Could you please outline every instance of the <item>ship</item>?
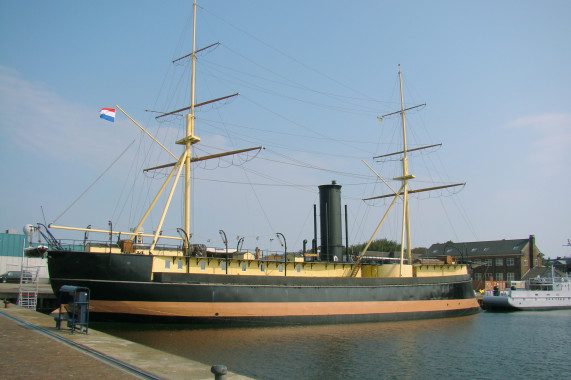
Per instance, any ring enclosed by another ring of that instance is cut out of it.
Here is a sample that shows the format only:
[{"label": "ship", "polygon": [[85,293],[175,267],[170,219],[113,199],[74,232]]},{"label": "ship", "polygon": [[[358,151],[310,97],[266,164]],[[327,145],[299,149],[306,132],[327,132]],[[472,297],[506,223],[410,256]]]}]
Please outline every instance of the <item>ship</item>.
[{"label": "ship", "polygon": [[489,311],[541,311],[561,309],[571,309],[571,278],[567,275],[562,276],[557,274],[554,268],[551,266],[551,276],[544,277],[538,276],[522,281],[512,281],[507,289],[501,290],[496,287],[492,290],[488,290],[484,293],[483,300],[483,307]]},{"label": "ship", "polygon": [[[392,202],[363,251],[348,260],[339,260],[342,245],[329,238],[330,232],[338,228],[340,184],[320,185],[320,206],[322,221],[321,251],[317,254],[316,243],[311,253],[300,255],[288,254],[286,245],[283,255],[276,257],[261,257],[257,251],[227,250],[211,250],[203,244],[191,244],[191,220],[190,168],[193,162],[223,156],[193,157],[193,146],[201,141],[195,133],[194,69],[197,51],[194,38],[190,55],[192,67],[191,94],[190,106],[173,112],[186,112],[186,137],[176,142],[185,148],[175,163],[156,167],[171,170],[157,196],[137,226],[128,231],[117,231],[109,224],[109,230],[37,224],[49,247],[46,256],[51,285],[56,296],[63,285],[90,289],[90,316],[107,319],[152,321],[159,320],[212,323],[285,324],[321,324],[389,321],[466,316],[478,313],[481,309],[475,297],[468,265],[447,260],[423,264],[412,262],[408,194],[419,191],[408,188],[414,176],[408,172],[408,149],[406,139],[405,108],[402,93],[402,76],[400,66],[401,109],[384,117],[394,114],[402,118],[403,149],[396,154],[402,163],[402,176],[393,179],[400,181],[400,188],[375,198],[392,197]],[[178,229],[180,236],[165,236],[160,233],[173,191],[169,195],[163,214],[152,234],[144,234],[142,226],[160,194],[172,179],[173,190],[179,176],[184,176],[184,225]],[[390,211],[399,200],[403,207],[401,256],[389,261],[367,259],[366,253]],[[51,233],[55,229],[107,234],[110,240],[105,243],[86,240],[81,245],[65,246]],[[262,148],[255,147],[224,153],[230,155]],[[196,32],[196,0],[193,5],[194,16],[193,37]],[[176,245],[158,244],[165,241],[175,241]]]}]

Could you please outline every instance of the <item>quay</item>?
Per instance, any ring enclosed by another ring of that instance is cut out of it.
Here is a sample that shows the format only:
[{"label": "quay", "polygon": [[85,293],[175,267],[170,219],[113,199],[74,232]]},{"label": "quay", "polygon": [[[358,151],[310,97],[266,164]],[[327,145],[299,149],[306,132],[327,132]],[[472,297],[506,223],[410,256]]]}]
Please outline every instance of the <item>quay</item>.
[{"label": "quay", "polygon": [[225,379],[233,380],[249,378],[230,372],[225,375],[214,375],[211,371],[212,366],[197,362],[109,335],[89,328],[88,334],[73,333],[67,328],[57,329],[52,316],[10,304],[6,307],[2,304],[0,308],[0,371],[3,379],[30,378],[55,379],[65,378],[88,379]]}]

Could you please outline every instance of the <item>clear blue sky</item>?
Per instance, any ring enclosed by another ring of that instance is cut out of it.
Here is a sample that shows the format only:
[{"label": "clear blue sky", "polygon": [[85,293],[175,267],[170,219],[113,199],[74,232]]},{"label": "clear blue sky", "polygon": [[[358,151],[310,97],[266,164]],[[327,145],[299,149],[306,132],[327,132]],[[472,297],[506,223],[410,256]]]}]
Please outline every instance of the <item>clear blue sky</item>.
[{"label": "clear blue sky", "polygon": [[[411,157],[410,170],[418,177],[412,188],[466,181],[467,185],[454,196],[441,192],[412,198],[413,247],[448,241],[475,241],[525,238],[534,233],[538,247],[549,257],[571,255],[571,248],[563,246],[571,236],[569,164],[571,160],[571,7],[570,1],[355,1],[204,1],[199,2],[197,48],[220,42],[219,47],[199,56],[197,71],[197,102],[239,92],[237,99],[198,111],[196,133],[204,142],[197,155],[261,145],[267,147],[252,160],[242,162],[245,157],[196,165],[194,172],[193,240],[221,247],[218,229],[225,230],[234,248],[237,236],[245,236],[244,248],[281,249],[272,239],[277,231],[286,235],[288,250],[301,249],[303,239],[312,240],[312,205],[318,202],[318,186],[335,180],[342,185],[342,200],[349,208],[350,245],[368,240],[387,205],[365,203],[360,199],[387,192],[360,159],[373,164],[372,156],[398,150],[399,118],[387,118],[381,125],[376,117],[399,109],[397,66],[402,65],[406,106],[428,104],[407,117],[410,146],[444,143],[438,151]],[[108,220],[124,231],[136,224],[151,196],[146,185],[158,186],[165,173],[141,177],[141,169],[172,161],[119,112],[114,125],[98,118],[100,108],[120,105],[178,156],[181,148],[173,143],[184,131],[178,117],[159,124],[148,110],[166,111],[189,105],[188,66],[170,63],[191,51],[191,0],[160,2],[1,1],[0,6],[0,170],[2,174],[0,228],[21,230],[23,224],[41,222],[106,229]],[[181,225],[181,200],[176,196],[163,231],[174,236]],[[397,219],[384,226],[377,237],[400,241]],[[374,166],[387,179],[395,175],[388,164]],[[144,230],[151,231],[161,215],[155,212]]]}]

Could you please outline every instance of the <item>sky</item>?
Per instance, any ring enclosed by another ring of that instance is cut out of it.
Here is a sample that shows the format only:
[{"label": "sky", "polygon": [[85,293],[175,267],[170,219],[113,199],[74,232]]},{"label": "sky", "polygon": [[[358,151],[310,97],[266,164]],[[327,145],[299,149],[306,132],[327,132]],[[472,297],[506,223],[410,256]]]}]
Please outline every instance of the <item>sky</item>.
[{"label": "sky", "polygon": [[[244,248],[283,251],[298,250],[313,238],[313,205],[319,202],[318,186],[335,182],[341,186],[341,202],[348,210],[349,245],[367,242],[390,203],[361,199],[391,192],[363,162],[387,181],[399,175],[398,161],[380,162],[372,157],[402,150],[402,123],[399,115],[376,118],[400,110],[399,65],[402,71],[405,108],[422,105],[406,113],[408,148],[441,144],[409,155],[409,171],[417,177],[409,183],[412,189],[466,182],[461,188],[420,193],[410,199],[412,247],[428,247],[433,243],[535,238],[537,246],[547,257],[570,256],[571,225],[569,200],[571,148],[571,2],[567,1],[323,1],[204,0],[198,3],[196,49],[219,43],[197,55],[195,104],[236,93],[241,95],[196,109],[196,134],[202,141],[192,149],[195,156],[259,146],[261,151],[193,165],[191,241],[223,248],[219,230],[225,231],[230,249],[244,236]],[[100,108],[118,105],[178,158],[183,149],[174,142],[184,136],[184,117],[155,118],[158,114],[190,105],[190,60],[173,61],[192,51],[192,4],[190,0],[124,2],[30,1],[0,1],[0,170],[2,174],[0,224],[1,231],[38,223],[93,228],[127,231],[135,227],[167,175],[166,170],[143,173],[143,169],[175,161],[118,110],[114,124],[99,118]],[[177,236],[176,228],[183,226],[181,192],[177,187],[162,229],[164,235]],[[396,205],[376,237],[400,241],[402,211]],[[147,233],[157,228],[166,199],[163,195],[143,226]],[[51,229],[58,239],[82,239],[84,234]],[[280,245],[275,233],[284,234],[287,247]]]}]

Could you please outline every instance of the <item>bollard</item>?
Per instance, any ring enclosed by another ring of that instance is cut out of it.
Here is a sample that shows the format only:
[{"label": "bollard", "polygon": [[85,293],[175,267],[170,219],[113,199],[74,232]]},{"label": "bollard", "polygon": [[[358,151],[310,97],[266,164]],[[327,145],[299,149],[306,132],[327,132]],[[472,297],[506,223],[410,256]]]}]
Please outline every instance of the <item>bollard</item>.
[{"label": "bollard", "polygon": [[5,306],[4,306],[5,308],[9,308],[10,303],[9,301],[5,299],[3,302]]},{"label": "bollard", "polygon": [[211,371],[214,375],[215,373],[215,380],[222,380],[226,379],[227,369],[228,368],[224,365],[214,365],[211,367]]}]

